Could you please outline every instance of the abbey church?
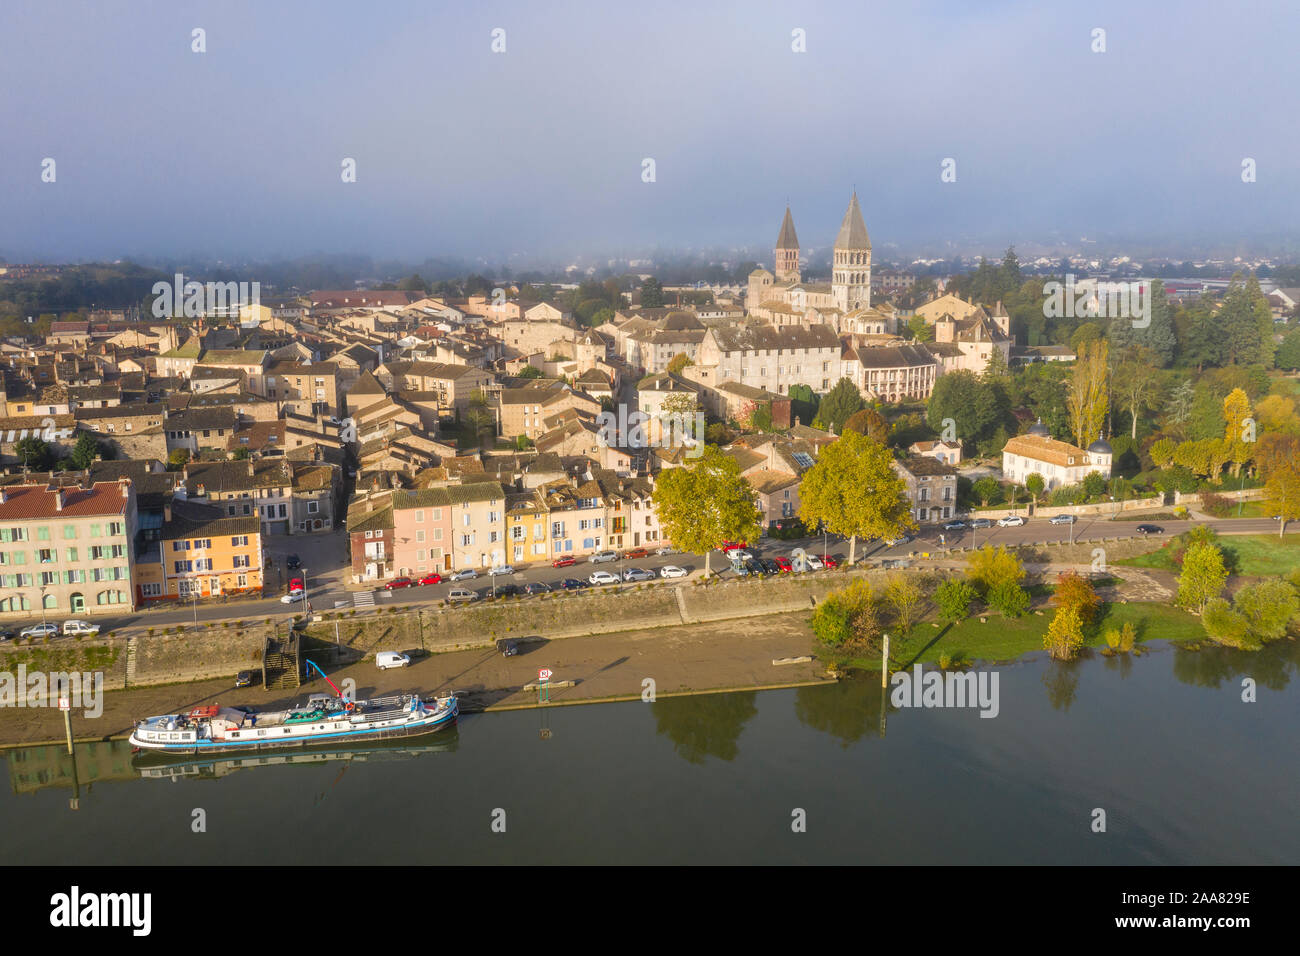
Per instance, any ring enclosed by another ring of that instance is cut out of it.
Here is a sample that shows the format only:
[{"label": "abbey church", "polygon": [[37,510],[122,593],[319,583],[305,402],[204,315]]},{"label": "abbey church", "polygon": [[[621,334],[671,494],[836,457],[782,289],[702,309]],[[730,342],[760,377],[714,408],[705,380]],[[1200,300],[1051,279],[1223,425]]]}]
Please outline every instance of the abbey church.
[{"label": "abbey church", "polygon": [[787,206],[774,251],[774,273],[760,267],[749,275],[746,303],[749,314],[778,326],[825,324],[840,334],[893,336],[897,331],[897,319],[893,307],[886,302],[874,308],[871,304],[871,244],[857,196],[854,191],[834,243],[830,283],[804,281],[801,272],[799,244],[791,212]]}]

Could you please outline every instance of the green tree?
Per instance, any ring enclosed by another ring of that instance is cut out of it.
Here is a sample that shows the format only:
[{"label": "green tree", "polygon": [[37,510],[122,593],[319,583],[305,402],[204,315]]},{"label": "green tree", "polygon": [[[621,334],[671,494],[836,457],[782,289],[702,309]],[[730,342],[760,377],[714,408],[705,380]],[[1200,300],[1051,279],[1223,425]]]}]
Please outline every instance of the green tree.
[{"label": "green tree", "polygon": [[671,374],[676,375],[680,375],[683,369],[695,364],[686,353],[676,353],[668,363],[666,370]]},{"label": "green tree", "polygon": [[542,377],[542,370],[536,366],[530,364],[521,369],[517,377],[525,379],[534,379]]},{"label": "green tree", "polygon": [[1019,586],[1026,574],[1025,570],[1018,557],[1001,546],[996,548],[987,544],[971,554],[968,563],[966,574],[967,578],[975,587],[981,596],[988,600],[989,593],[1002,584],[1009,583]]},{"label": "green tree", "polygon": [[735,459],[722,453],[716,446],[705,446],[703,454],[691,464],[664,470],[657,479],[652,496],[665,537],[677,547],[691,553],[705,554],[705,576],[710,575],[710,553],[724,540],[757,541],[762,531],[760,513],[755,505],[753,489],[740,474],[739,465]]},{"label": "green tree", "polygon": [[986,474],[974,482],[972,486],[972,492],[981,502],[982,506],[986,507],[999,491],[1000,485],[996,478]]},{"label": "green tree", "polygon": [[78,469],[88,469],[100,452],[98,440],[90,432],[80,432],[70,458],[71,464]]},{"label": "green tree", "polygon": [[664,295],[662,286],[658,279],[652,276],[644,281],[641,288],[640,304],[642,308],[661,308],[664,304]]},{"label": "green tree", "polygon": [[910,633],[924,602],[925,595],[914,574],[900,571],[890,575],[886,583],[885,593],[895,612],[895,620],[901,636],[905,639]]},{"label": "green tree", "polygon": [[18,440],[14,446],[15,456],[21,460],[26,468],[37,471],[48,471],[51,467],[53,455],[50,445],[38,436],[33,435]]},{"label": "green tree", "polygon": [[848,378],[841,378],[820,402],[818,416],[826,428],[839,435],[846,421],[863,407],[863,398],[857,386]]},{"label": "green tree", "polygon": [[978,593],[970,583],[959,578],[954,578],[945,581],[937,587],[934,596],[941,617],[947,622],[958,623],[966,619],[969,615],[971,605],[978,597]]},{"label": "green tree", "polygon": [[1038,498],[1044,493],[1046,486],[1044,477],[1039,472],[1033,472],[1025,477],[1025,486],[1032,498],[1035,512]]},{"label": "green tree", "polygon": [[848,432],[822,450],[812,468],[805,473],[800,488],[801,502],[799,516],[806,526],[812,528],[823,522],[831,533],[851,539],[849,565],[856,561],[856,536],[891,538],[916,528],[905,494],[906,486],[891,466],[893,458],[884,446],[854,432]]},{"label": "green tree", "polygon": [[914,314],[907,322],[907,327],[913,340],[919,342],[928,342],[932,340],[934,336],[933,328],[927,323],[923,317]]},{"label": "green tree", "polygon": [[167,471],[178,471],[189,462],[191,456],[189,450],[181,448],[182,449],[176,449],[169,453],[167,463]]},{"label": "green tree", "polygon": [[1216,597],[1207,602],[1202,615],[1202,624],[1208,636],[1218,643],[1233,647],[1244,648],[1250,645],[1249,624],[1244,615],[1238,611],[1226,600]]},{"label": "green tree", "polygon": [[1291,620],[1300,612],[1300,600],[1294,587],[1285,580],[1274,578],[1260,581],[1243,587],[1234,597],[1234,608],[1248,621],[1248,634],[1260,644],[1283,637]]},{"label": "green tree", "polygon": [[1300,326],[1286,333],[1276,352],[1275,363],[1278,368],[1292,371],[1300,370]]},{"label": "green tree", "polygon": [[1197,542],[1190,545],[1184,555],[1182,571],[1179,577],[1178,603],[1199,613],[1204,611],[1207,603],[1221,593],[1228,576],[1221,550],[1211,542]]},{"label": "green tree", "polygon": [[1000,384],[981,382],[970,370],[960,370],[939,376],[927,405],[927,419],[932,429],[942,434],[946,431],[945,424],[950,419],[955,427],[956,439],[971,448],[990,436],[1007,418],[1010,406],[1007,392]]},{"label": "green tree", "polygon": [[1000,612],[1008,618],[1018,618],[1028,611],[1030,604],[1030,597],[1028,593],[1021,585],[1008,581],[1000,581],[988,591],[987,602],[990,607]]}]

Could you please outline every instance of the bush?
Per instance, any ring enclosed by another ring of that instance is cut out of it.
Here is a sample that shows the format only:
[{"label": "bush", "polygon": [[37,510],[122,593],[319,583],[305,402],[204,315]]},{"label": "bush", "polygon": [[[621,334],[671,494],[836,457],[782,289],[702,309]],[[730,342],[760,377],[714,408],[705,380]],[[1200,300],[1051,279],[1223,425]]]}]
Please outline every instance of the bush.
[{"label": "bush", "polygon": [[978,595],[974,587],[964,580],[955,578],[943,582],[935,591],[934,597],[942,618],[951,623],[958,623],[969,616],[971,604],[977,599]]},{"label": "bush", "polygon": [[1016,582],[1005,580],[994,586],[989,592],[987,599],[989,606],[1010,618],[1017,618],[1026,613],[1030,606],[1030,598],[1028,592]]},{"label": "bush", "polygon": [[1105,641],[1109,648],[1118,652],[1127,653],[1132,651],[1136,640],[1136,629],[1132,622],[1125,622],[1120,629],[1111,628],[1105,632]]},{"label": "bush", "polygon": [[1216,518],[1225,518],[1229,516],[1234,505],[1231,500],[1221,495],[1206,491],[1201,497],[1201,510]]},{"label": "bush", "polygon": [[1248,635],[1249,627],[1245,616],[1232,608],[1228,601],[1221,598],[1215,598],[1207,603],[1202,615],[1202,622],[1208,636],[1219,643],[1240,648],[1254,646]]}]

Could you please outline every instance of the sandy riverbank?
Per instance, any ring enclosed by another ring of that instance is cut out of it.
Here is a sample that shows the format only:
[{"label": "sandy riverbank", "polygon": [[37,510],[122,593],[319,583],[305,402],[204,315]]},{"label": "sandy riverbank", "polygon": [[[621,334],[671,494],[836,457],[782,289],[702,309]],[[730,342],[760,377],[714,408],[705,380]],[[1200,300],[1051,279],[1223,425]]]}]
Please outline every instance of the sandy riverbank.
[{"label": "sandy riverbank", "polygon": [[[641,697],[645,678],[653,679],[657,694],[786,686],[826,680],[824,670],[817,662],[773,665],[772,660],[808,656],[812,643],[806,611],[698,624],[635,630],[559,640],[521,642],[518,656],[507,658],[489,648],[430,655],[401,670],[380,671],[368,660],[329,672],[331,680],[354,679],[359,697],[403,691],[457,693],[465,711],[504,709],[537,705],[537,693],[521,689],[536,680],[539,667],[551,668],[556,682],[576,681],[573,687],[552,687],[549,698],[556,704]],[[73,712],[73,734],[79,739],[105,739],[128,734],[134,721],[145,716],[176,712],[206,703],[246,704],[266,710],[316,691],[330,691],[320,678],[292,692],[264,692],[260,687],[234,689],[229,678],[105,693],[102,716],[92,720]],[[63,740],[63,720],[57,709],[8,709],[0,712],[0,747]]]}]

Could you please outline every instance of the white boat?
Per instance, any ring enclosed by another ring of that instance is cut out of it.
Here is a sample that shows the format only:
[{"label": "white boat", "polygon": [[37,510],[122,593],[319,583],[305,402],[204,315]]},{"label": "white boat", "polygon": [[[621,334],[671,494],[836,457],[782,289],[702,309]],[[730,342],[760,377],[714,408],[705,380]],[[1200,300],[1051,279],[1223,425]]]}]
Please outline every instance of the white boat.
[{"label": "white boat", "polygon": [[424,701],[417,695],[395,695],[354,702],[343,698],[316,693],[304,703],[283,710],[258,713],[242,708],[211,705],[197,707],[186,713],[149,717],[137,723],[130,737],[131,744],[146,751],[191,754],[266,750],[409,737],[432,733],[454,722],[459,710],[455,695]]}]

